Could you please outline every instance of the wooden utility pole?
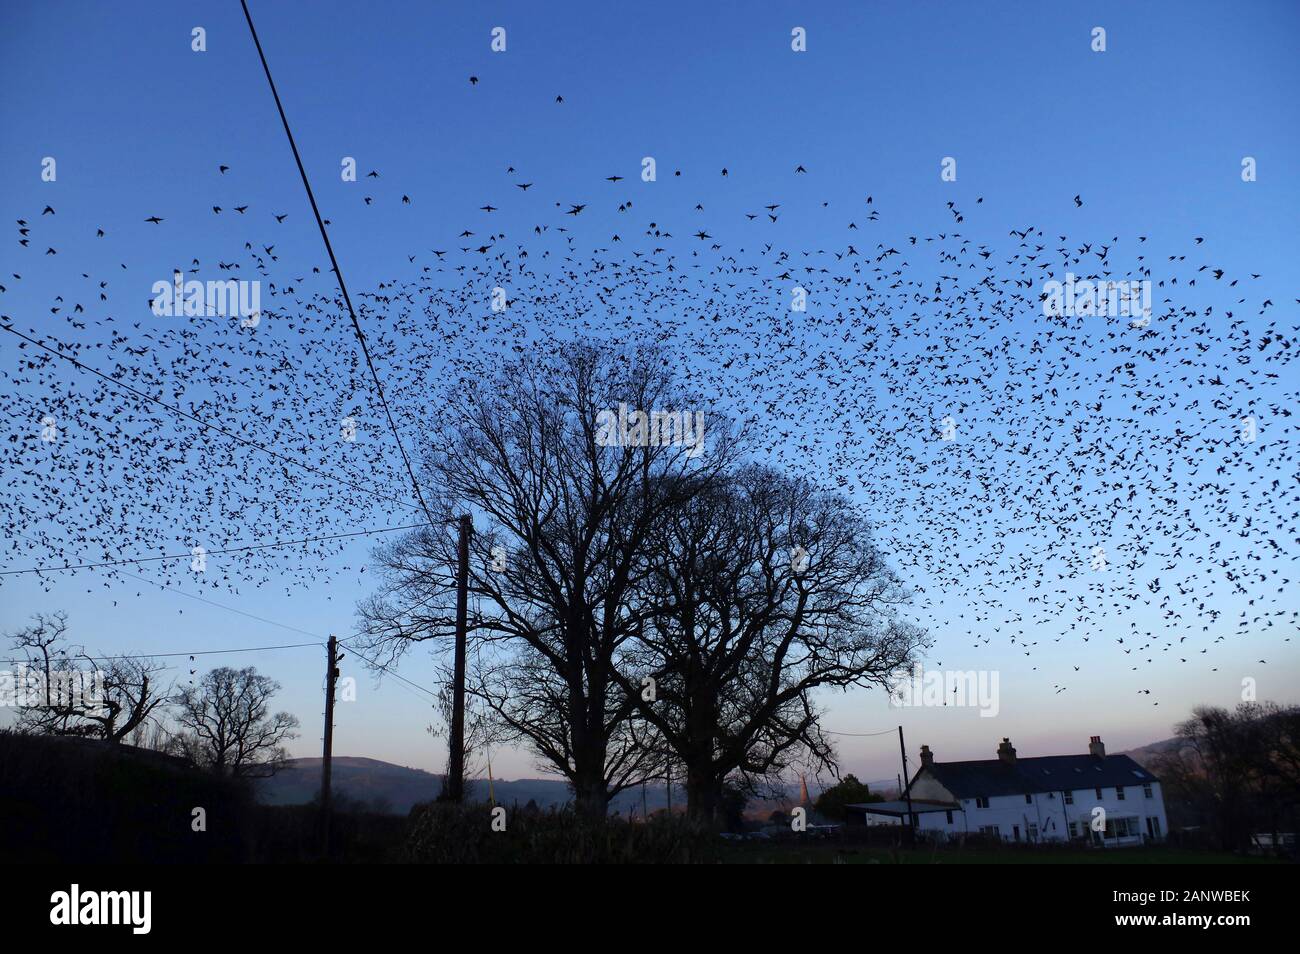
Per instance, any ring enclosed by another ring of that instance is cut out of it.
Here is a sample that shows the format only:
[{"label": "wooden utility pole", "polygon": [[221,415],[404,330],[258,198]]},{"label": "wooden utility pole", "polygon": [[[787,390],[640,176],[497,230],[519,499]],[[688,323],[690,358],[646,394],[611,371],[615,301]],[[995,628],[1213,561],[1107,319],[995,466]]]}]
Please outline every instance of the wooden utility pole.
[{"label": "wooden utility pole", "polygon": [[464,717],[465,695],[469,551],[470,536],[473,530],[471,516],[467,514],[460,517],[459,524],[457,595],[452,721],[450,735],[449,770],[445,793],[447,800],[458,803],[463,800],[464,788]]},{"label": "wooden utility pole", "polygon": [[909,845],[915,841],[915,819],[910,792],[910,777],[908,773],[906,753],[903,731],[901,723],[898,728],[903,771],[902,778],[908,780],[904,792],[908,813],[908,824],[907,837]]},{"label": "wooden utility pole", "polygon": [[322,835],[323,853],[328,858],[330,849],[331,779],[332,769],[332,743],[336,684],[339,673],[338,665],[337,640],[332,634],[327,641],[327,671],[326,698],[321,787]]}]

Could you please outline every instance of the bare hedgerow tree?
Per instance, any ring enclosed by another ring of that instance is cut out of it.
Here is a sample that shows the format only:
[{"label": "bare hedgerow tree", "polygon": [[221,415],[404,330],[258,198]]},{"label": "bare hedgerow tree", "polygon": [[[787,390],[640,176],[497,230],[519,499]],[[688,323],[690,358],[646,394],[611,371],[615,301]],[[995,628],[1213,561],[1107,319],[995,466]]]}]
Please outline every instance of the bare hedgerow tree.
[{"label": "bare hedgerow tree", "polygon": [[269,702],[280,687],[274,680],[258,674],[253,666],[238,670],[224,666],[204,674],[198,685],[182,687],[175,697],[176,718],[181,730],[174,739],[175,750],[199,766],[221,775],[248,778],[272,774],[282,766],[287,754],[282,746],[284,742],[297,737],[298,718],[286,712],[271,713]]},{"label": "bare hedgerow tree", "polygon": [[639,710],[685,768],[688,810],[699,819],[716,820],[728,780],[748,791],[797,760],[834,769],[834,750],[821,729],[815,690],[886,684],[909,665],[925,641],[924,633],[895,614],[909,598],[871,540],[868,524],[843,498],[765,467],[751,466],[721,476],[656,529],[646,549],[648,570],[640,584],[645,625],[638,642],[643,655],[638,669],[654,677],[654,691],[638,693]]},{"label": "bare hedgerow tree", "polygon": [[[470,687],[515,739],[526,743],[546,767],[569,779],[579,810],[603,816],[611,795],[658,773],[658,747],[649,742],[645,720],[631,718],[637,706],[619,678],[644,623],[636,597],[645,567],[644,546],[654,530],[693,495],[699,485],[726,469],[736,453],[733,429],[682,392],[656,348],[627,350],[571,342],[553,356],[521,359],[478,381],[464,381],[426,442],[425,471],[441,519],[472,512],[475,524],[470,565],[471,631],[483,663]],[[453,530],[440,528],[417,531],[375,550],[384,586],[358,609],[370,649],[392,660],[426,640],[445,652],[454,632],[456,547]],[[620,410],[660,412],[658,433],[619,429],[611,442],[608,416]],[[701,431],[667,433],[668,412],[698,412],[690,420]],[[691,440],[707,432],[707,445]]]},{"label": "bare hedgerow tree", "polygon": [[1265,832],[1272,834],[1274,847],[1279,844],[1278,831],[1293,831],[1300,815],[1300,706],[1265,703],[1240,703],[1234,711],[1206,705],[1194,708],[1193,717],[1175,726],[1177,745],[1155,757],[1151,767],[1159,776],[1172,805],[1178,809],[1184,826],[1203,826],[1214,831],[1223,849],[1237,849],[1249,844],[1252,833]]},{"label": "bare hedgerow tree", "polygon": [[118,744],[147,723],[158,708],[166,702],[170,689],[157,683],[155,676],[166,668],[151,658],[124,656],[99,659],[81,647],[66,643],[67,614],[59,612],[52,614],[37,614],[30,625],[10,636],[15,649],[24,654],[28,678],[39,699],[33,704],[21,705],[17,725],[22,730],[48,734],[97,738]]}]

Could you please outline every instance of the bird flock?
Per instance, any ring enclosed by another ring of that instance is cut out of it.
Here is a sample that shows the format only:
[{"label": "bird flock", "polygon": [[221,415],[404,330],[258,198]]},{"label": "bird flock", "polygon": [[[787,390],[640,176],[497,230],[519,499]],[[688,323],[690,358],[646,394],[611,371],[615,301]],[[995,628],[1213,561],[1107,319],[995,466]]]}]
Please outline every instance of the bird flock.
[{"label": "bird flock", "polygon": [[[861,506],[914,597],[910,612],[935,635],[941,654],[973,661],[985,646],[1013,649],[1063,693],[1077,672],[1268,664],[1264,650],[1290,640],[1296,626],[1295,309],[1275,307],[1264,275],[1230,273],[1204,235],[1158,252],[1142,233],[1074,237],[1028,223],[998,223],[992,201],[944,202],[945,229],[914,233],[871,194],[809,202],[775,194],[722,221],[712,198],[742,178],[735,163],[668,176],[685,198],[651,216],[640,211],[640,176],[611,174],[579,194],[538,196],[545,186],[503,162],[499,193],[385,268],[392,276],[352,295],[397,428],[419,455],[447,391],[494,375],[504,360],[581,338],[659,344],[690,391],[745,424],[756,458],[815,479]],[[143,210],[138,226],[175,230],[175,248],[212,220],[238,216],[243,240],[215,259],[180,255],[175,269],[190,278],[261,281],[262,319],[251,328],[220,314],[160,319],[150,313],[146,282],[112,251],[113,233],[137,222],[105,228],[46,205],[16,219],[14,266],[0,283],[0,378],[5,383],[2,500],[10,525],[3,571],[109,562],[110,566],[36,574],[44,582],[84,573],[89,587],[110,585],[127,569],[158,581],[221,588],[280,587],[288,597],[365,567],[341,556],[357,532],[417,524],[421,519],[323,250],[286,260],[277,237],[293,208],[257,208],[238,199],[204,203],[205,222],[191,210]],[[1071,273],[1083,281],[1150,281],[1152,313],[1138,322],[1121,315],[1045,313],[1043,284]],[[61,268],[45,314],[14,311],[5,299],[38,257],[56,257],[75,232],[99,243]],[[413,196],[370,169],[352,199],[362,210],[393,207],[426,229]],[[785,215],[822,215],[818,248],[788,238]],[[535,224],[508,236],[502,211]],[[224,185],[240,174],[223,162],[208,174]],[[801,162],[787,173],[808,183],[816,168]]]}]

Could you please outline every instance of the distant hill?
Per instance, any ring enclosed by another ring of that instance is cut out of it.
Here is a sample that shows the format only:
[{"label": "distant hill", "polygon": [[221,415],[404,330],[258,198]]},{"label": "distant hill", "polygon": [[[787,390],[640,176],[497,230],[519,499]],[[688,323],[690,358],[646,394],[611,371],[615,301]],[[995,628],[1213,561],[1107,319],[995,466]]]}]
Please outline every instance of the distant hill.
[{"label": "distant hill", "polygon": [[[333,779],[332,788],[335,795],[366,804],[381,811],[406,814],[412,805],[434,798],[442,786],[440,777],[424,771],[363,757],[334,757],[332,767]],[[256,780],[256,792],[259,802],[272,805],[288,805],[309,803],[318,797],[321,783],[321,758],[316,758],[290,759],[285,768],[270,778]]]},{"label": "distant hill", "polygon": [[1145,768],[1152,769],[1154,760],[1171,752],[1176,752],[1184,743],[1180,738],[1170,738],[1121,752],[1116,754],[1128,755]]},{"label": "distant hill", "polygon": [[[442,776],[369,758],[336,756],[333,760],[332,788],[334,795],[365,803],[375,810],[405,815],[414,804],[433,800],[441,789]],[[272,778],[257,780],[257,798],[265,804],[278,805],[306,804],[318,797],[321,778],[321,758],[290,759],[286,767]],[[567,782],[557,779],[496,780],[492,786],[497,803],[526,805],[532,799],[541,808],[561,806],[572,798]],[[614,809],[624,814],[632,810],[641,814],[642,799],[640,788],[622,794],[614,800]],[[665,787],[657,785],[646,789],[645,806],[652,812],[667,805]],[[488,791],[487,779],[470,781],[470,793],[486,801]],[[674,785],[673,800],[675,808],[684,805],[685,794]]]}]

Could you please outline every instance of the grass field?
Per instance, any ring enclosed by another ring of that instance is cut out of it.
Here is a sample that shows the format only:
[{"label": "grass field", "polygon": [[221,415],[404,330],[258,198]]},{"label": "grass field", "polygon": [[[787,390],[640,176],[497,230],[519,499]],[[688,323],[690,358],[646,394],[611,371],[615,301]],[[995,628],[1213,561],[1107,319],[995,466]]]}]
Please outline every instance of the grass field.
[{"label": "grass field", "polygon": [[724,848],[722,862],[736,864],[1135,864],[1203,865],[1208,864],[1274,864],[1282,862],[1276,859],[1212,851],[1161,847],[1100,850],[1043,848],[1039,849],[949,848],[896,849],[878,846],[836,844],[832,842],[804,844],[783,842],[779,843],[733,843]]}]

